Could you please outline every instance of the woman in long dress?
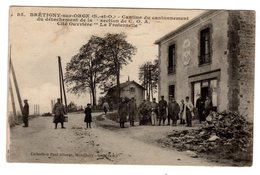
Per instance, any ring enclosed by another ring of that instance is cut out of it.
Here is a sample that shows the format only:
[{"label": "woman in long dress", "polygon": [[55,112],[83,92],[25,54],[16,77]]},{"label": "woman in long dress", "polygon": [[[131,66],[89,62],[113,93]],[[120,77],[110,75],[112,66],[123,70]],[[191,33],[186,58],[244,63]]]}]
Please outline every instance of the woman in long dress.
[{"label": "woman in long dress", "polygon": [[192,127],[192,117],[194,116],[193,109],[194,108],[192,103],[190,101],[188,95],[185,99],[184,108],[184,114],[186,118],[187,124],[186,126],[188,127]]}]

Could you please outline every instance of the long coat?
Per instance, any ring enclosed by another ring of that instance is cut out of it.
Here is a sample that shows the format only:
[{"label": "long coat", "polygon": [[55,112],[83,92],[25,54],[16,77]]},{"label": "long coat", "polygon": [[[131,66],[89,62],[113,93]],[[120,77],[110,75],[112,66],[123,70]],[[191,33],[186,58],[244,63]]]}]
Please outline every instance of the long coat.
[{"label": "long coat", "polygon": [[130,101],[128,105],[129,113],[129,121],[134,121],[137,113],[137,106],[135,101]]},{"label": "long coat", "polygon": [[167,103],[165,100],[160,100],[158,104],[159,110],[159,116],[164,119],[166,118]]},{"label": "long coat", "polygon": [[127,120],[128,110],[128,106],[126,102],[120,102],[118,112],[119,118],[119,122],[126,122]]},{"label": "long coat", "polygon": [[28,117],[29,115],[29,107],[28,103],[25,103],[24,107],[23,108],[22,113],[24,117]]},{"label": "long coat", "polygon": [[84,122],[88,123],[92,122],[92,113],[91,115],[92,111],[91,108],[87,107],[87,109],[86,107],[84,113],[85,111],[85,115]]},{"label": "long coat", "polygon": [[183,116],[185,120],[187,117],[191,117],[194,116],[193,110],[194,108],[193,104],[189,101],[190,102],[185,102],[184,105],[184,113]]},{"label": "long coat", "polygon": [[168,105],[168,115],[173,119],[177,119],[178,117],[179,111],[180,113],[180,108],[178,103],[176,102],[170,102]]},{"label": "long coat", "polygon": [[54,115],[53,122],[54,123],[64,122],[64,119],[65,109],[63,105],[64,104],[58,103],[57,102],[54,106],[53,111],[52,111]]}]

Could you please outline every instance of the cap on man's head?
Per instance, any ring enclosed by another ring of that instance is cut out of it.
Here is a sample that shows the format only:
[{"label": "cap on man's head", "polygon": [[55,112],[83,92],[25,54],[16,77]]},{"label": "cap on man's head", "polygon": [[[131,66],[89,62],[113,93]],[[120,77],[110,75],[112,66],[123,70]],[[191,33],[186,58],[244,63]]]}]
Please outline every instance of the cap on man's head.
[{"label": "cap on man's head", "polygon": [[27,102],[29,100],[25,99],[24,98],[24,102]]},{"label": "cap on man's head", "polygon": [[164,98],[163,94],[161,97],[162,98]]}]

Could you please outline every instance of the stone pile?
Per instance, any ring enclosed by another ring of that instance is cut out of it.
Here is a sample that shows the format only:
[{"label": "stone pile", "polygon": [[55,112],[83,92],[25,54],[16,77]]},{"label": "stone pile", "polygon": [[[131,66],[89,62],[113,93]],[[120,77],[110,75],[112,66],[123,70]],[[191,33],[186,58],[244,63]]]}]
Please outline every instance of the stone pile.
[{"label": "stone pile", "polygon": [[206,119],[202,126],[198,129],[189,130],[175,131],[168,136],[171,145],[181,151],[188,151],[186,150],[194,151],[198,153],[220,153],[227,156],[233,153],[238,152],[246,152],[250,150],[252,146],[252,126],[246,121],[244,117],[238,114],[233,112],[229,112],[225,111],[220,113],[212,112]]}]

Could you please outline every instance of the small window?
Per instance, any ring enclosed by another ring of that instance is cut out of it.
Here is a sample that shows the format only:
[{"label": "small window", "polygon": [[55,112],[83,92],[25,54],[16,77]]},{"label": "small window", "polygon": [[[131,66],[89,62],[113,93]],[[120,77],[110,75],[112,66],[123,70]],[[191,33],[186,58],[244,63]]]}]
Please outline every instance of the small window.
[{"label": "small window", "polygon": [[135,87],[130,87],[130,91],[131,93],[135,93]]},{"label": "small window", "polygon": [[200,33],[200,52],[199,63],[200,65],[204,64],[212,62],[211,61],[211,46],[210,42],[211,44],[210,37],[210,28],[207,28],[203,30]]},{"label": "small window", "polygon": [[169,45],[168,52],[168,74],[170,74],[175,73],[176,69],[176,53],[175,44],[174,44],[170,46]]}]

